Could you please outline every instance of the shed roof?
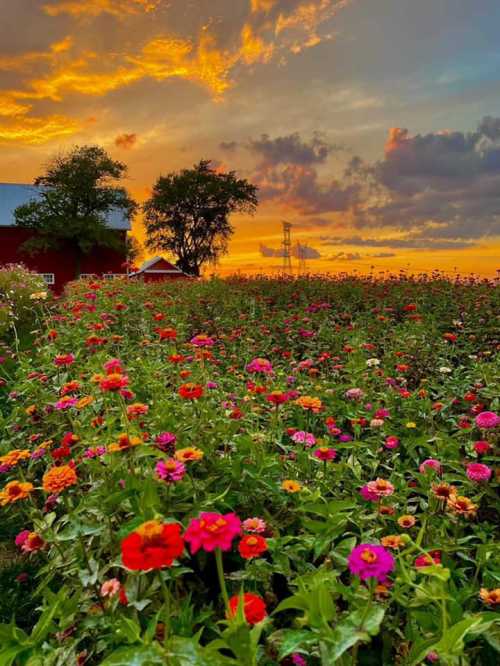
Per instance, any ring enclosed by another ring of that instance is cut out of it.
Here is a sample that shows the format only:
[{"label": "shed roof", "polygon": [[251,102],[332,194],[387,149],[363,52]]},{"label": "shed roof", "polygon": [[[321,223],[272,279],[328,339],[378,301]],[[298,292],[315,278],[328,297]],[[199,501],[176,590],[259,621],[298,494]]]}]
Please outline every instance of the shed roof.
[{"label": "shed roof", "polygon": [[[0,183],[0,227],[5,227],[14,226],[14,212],[17,207],[39,196],[40,192],[40,188],[27,184],[5,183]],[[111,210],[106,220],[107,227],[114,229],[125,230],[130,230],[130,223],[120,210]]]}]

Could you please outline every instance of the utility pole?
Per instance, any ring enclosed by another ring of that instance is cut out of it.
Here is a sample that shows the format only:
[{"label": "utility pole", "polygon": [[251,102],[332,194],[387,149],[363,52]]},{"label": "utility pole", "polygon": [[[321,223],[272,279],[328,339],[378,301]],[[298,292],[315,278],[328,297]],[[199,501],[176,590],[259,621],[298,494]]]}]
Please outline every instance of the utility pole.
[{"label": "utility pole", "polygon": [[283,253],[283,273],[292,273],[291,254],[291,230],[292,224],[284,220],[283,221],[283,239],[282,243]]}]

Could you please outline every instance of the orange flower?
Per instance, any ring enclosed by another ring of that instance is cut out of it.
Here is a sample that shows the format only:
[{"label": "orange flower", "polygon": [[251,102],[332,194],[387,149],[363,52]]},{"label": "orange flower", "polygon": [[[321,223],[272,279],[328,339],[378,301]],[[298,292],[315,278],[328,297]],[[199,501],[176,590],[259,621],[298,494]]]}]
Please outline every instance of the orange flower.
[{"label": "orange flower", "polygon": [[78,409],[82,409],[88,406],[94,402],[94,398],[91,396],[83,396],[76,404],[76,408]]},{"label": "orange flower", "polygon": [[137,446],[143,443],[139,437],[135,436],[129,436],[125,433],[118,435],[118,441],[109,445],[108,450],[110,452],[116,452],[126,450],[133,447]]},{"label": "orange flower", "polygon": [[7,465],[13,467],[23,460],[29,458],[31,454],[29,450],[24,449],[22,450],[13,450],[2,456],[0,456],[0,464]]},{"label": "orange flower", "polygon": [[4,506],[21,499],[25,499],[35,489],[32,483],[15,480],[8,482],[0,494],[0,505]]},{"label": "orange flower", "polygon": [[194,447],[188,447],[177,450],[174,455],[175,459],[181,462],[185,462],[198,461],[202,459],[204,455],[203,451],[198,448]]},{"label": "orange flower", "polygon": [[488,590],[484,588],[481,588],[480,593],[480,597],[483,603],[489,606],[495,606],[500,605],[500,587],[492,590]]},{"label": "orange flower", "polygon": [[142,403],[135,403],[127,406],[127,416],[132,419],[141,415],[147,414],[149,410],[148,406]]},{"label": "orange flower", "polygon": [[403,541],[401,535],[389,535],[382,538],[381,541],[382,546],[395,550],[399,549],[403,545]]},{"label": "orange flower", "polygon": [[416,522],[416,520],[414,516],[410,515],[404,515],[399,518],[398,519],[398,525],[403,528],[408,529],[414,526]]},{"label": "orange flower", "polygon": [[462,496],[452,495],[447,499],[447,504],[448,508],[458,515],[462,515],[466,517],[475,517],[477,510],[477,506],[469,498]]},{"label": "orange flower", "polygon": [[305,410],[308,410],[316,413],[320,411],[323,407],[322,403],[320,399],[309,396],[302,396],[295,400],[295,404],[299,405],[301,407]]},{"label": "orange flower", "polygon": [[287,492],[292,494],[298,492],[302,489],[302,485],[298,482],[293,480],[287,479],[289,480],[284,480],[281,485],[281,488]]},{"label": "orange flower", "polygon": [[453,486],[443,482],[441,483],[432,485],[432,491],[435,497],[439,500],[448,500],[451,496],[456,495],[456,488]]},{"label": "orange flower", "polygon": [[28,406],[25,410],[25,413],[29,416],[30,416],[34,415],[37,411],[37,406],[33,404],[33,405]]},{"label": "orange flower", "polygon": [[77,482],[77,476],[75,470],[70,465],[63,465],[61,466],[56,466],[49,469],[44,475],[42,481],[42,486],[45,491],[56,495],[66,488],[76,484]]}]

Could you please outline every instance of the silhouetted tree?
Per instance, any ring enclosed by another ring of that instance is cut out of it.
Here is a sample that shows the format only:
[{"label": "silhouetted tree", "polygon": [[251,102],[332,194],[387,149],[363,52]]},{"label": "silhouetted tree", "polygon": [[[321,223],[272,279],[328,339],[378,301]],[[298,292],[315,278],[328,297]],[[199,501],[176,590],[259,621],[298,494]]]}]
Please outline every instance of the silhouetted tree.
[{"label": "silhouetted tree", "polygon": [[150,250],[166,251],[173,254],[177,259],[177,266],[187,273],[198,276],[202,265],[207,262],[214,261],[227,251],[228,240],[234,232],[228,217],[233,213],[238,212],[254,213],[258,204],[257,195],[257,187],[246,180],[237,178],[234,171],[223,173],[211,168],[211,162],[203,160],[191,169],[186,169],[159,177],[154,186],[151,197],[144,204],[146,235],[146,245]]},{"label": "silhouetted tree", "polygon": [[34,231],[34,235],[24,243],[22,249],[32,254],[51,249],[70,249],[76,256],[75,274],[79,276],[82,255],[90,253],[95,247],[108,247],[126,253],[126,244],[120,236],[106,225],[107,216],[113,211],[118,211],[130,220],[138,207],[125,190],[117,184],[126,175],[126,166],[110,157],[102,147],[92,145],[76,147],[68,153],[56,156],[49,162],[45,174],[35,178],[34,185],[40,188],[39,196],[20,206],[14,212],[16,225]]}]

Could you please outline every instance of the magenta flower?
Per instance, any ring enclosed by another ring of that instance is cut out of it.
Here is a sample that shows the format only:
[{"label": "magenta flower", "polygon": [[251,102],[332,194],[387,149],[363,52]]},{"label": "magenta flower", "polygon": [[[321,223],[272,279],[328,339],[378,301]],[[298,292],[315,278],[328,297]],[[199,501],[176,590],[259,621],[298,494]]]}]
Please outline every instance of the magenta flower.
[{"label": "magenta flower", "polygon": [[68,409],[74,407],[78,401],[76,398],[69,396],[65,396],[55,403],[55,409],[63,411]]},{"label": "magenta flower", "polygon": [[494,412],[489,411],[485,411],[478,414],[475,419],[476,425],[480,428],[486,429],[493,428],[500,424],[500,417]]},{"label": "magenta flower", "polygon": [[204,334],[198,334],[191,339],[190,343],[197,347],[209,347],[215,345],[215,340],[212,338]]},{"label": "magenta flower", "polygon": [[360,489],[360,494],[364,500],[372,502],[377,502],[378,500],[378,494],[372,491],[368,486],[367,484]]},{"label": "magenta flower", "polygon": [[358,388],[350,388],[352,389],[348,389],[345,393],[345,397],[348,399],[353,400],[359,400],[364,396],[364,392],[362,389]]},{"label": "magenta flower", "polygon": [[419,469],[420,473],[424,474],[427,469],[432,469],[438,474],[442,473],[442,468],[441,464],[438,460],[434,459],[426,459],[420,464]]},{"label": "magenta flower", "polygon": [[469,463],[466,468],[466,474],[468,478],[472,481],[479,482],[488,481],[492,474],[492,469],[486,465],[481,463]]},{"label": "magenta flower", "polygon": [[385,448],[390,449],[395,449],[399,447],[400,443],[400,441],[398,437],[394,436],[387,436],[384,443]]},{"label": "magenta flower", "polygon": [[390,552],[380,545],[366,544],[361,544],[352,550],[348,558],[348,565],[351,573],[357,575],[361,580],[365,580],[369,578],[375,578],[379,582],[384,582],[390,572],[392,572],[395,566],[395,561]]},{"label": "magenta flower", "polygon": [[155,437],[155,442],[160,449],[164,451],[169,451],[170,449],[174,450],[175,444],[177,440],[176,435],[170,432],[162,432]]},{"label": "magenta flower", "polygon": [[271,374],[273,371],[272,365],[270,361],[266,359],[262,358],[254,358],[248,365],[247,363],[246,369],[248,372],[255,373]]},{"label": "magenta flower", "polygon": [[211,552],[218,548],[225,552],[230,549],[234,538],[241,534],[241,520],[233,513],[223,514],[208,512],[201,512],[198,518],[192,519],[185,533],[184,538],[190,545],[191,553],[194,554],[201,548],[207,552]]},{"label": "magenta flower", "polygon": [[314,451],[313,456],[323,461],[330,461],[334,460],[337,454],[336,450],[332,448],[326,447],[320,447]]},{"label": "magenta flower", "polygon": [[183,463],[172,458],[166,459],[168,460],[158,462],[155,468],[156,473],[160,478],[168,483],[174,483],[181,480],[186,472],[186,468]]}]

